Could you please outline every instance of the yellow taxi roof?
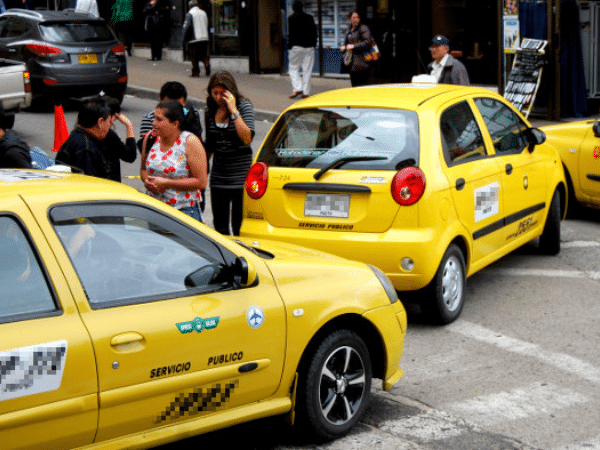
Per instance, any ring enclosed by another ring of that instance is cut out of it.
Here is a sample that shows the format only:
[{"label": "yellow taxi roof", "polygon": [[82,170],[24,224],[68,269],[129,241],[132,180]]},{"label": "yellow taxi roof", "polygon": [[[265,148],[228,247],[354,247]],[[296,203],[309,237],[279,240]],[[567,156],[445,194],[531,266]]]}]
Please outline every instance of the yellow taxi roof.
[{"label": "yellow taxi roof", "polygon": [[465,95],[481,94],[486,95],[498,95],[487,89],[468,86],[430,84],[424,83],[414,83],[412,84],[396,84],[374,85],[333,90],[314,95],[296,103],[287,109],[318,107],[328,106],[335,107],[353,106],[358,107],[369,107],[396,108],[408,110],[416,110],[422,105],[434,99],[440,102]]}]

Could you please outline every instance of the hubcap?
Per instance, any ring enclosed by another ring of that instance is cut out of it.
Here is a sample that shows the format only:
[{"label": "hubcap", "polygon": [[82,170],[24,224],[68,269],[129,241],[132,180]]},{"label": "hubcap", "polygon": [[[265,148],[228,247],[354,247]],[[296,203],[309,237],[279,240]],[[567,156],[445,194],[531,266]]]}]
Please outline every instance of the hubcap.
[{"label": "hubcap", "polygon": [[342,425],[352,419],[357,412],[361,404],[365,390],[365,369],[362,359],[356,350],[351,347],[345,346],[336,349],[330,354],[321,371],[320,386],[320,398],[321,412],[327,421],[335,425]]},{"label": "hubcap", "polygon": [[458,259],[454,255],[447,260],[442,277],[442,297],[444,305],[448,311],[454,311],[459,305],[463,290],[463,283],[462,268]]}]

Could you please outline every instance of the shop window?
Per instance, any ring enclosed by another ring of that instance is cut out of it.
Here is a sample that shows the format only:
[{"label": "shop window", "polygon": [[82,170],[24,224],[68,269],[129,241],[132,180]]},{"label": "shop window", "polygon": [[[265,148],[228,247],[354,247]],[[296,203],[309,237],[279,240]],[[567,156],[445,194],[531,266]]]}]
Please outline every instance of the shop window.
[{"label": "shop window", "polygon": [[214,32],[214,37],[212,53],[215,55],[232,56],[239,56],[240,50],[238,30],[239,28],[237,7],[235,1],[211,1],[212,9],[212,20]]}]

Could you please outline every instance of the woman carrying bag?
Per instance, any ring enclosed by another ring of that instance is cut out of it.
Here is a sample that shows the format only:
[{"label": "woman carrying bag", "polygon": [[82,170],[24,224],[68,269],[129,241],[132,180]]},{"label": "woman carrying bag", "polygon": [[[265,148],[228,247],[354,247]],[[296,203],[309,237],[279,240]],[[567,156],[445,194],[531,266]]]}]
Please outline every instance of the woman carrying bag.
[{"label": "woman carrying bag", "polygon": [[344,44],[340,49],[344,54],[344,57],[348,58],[347,53],[348,51],[352,52],[351,62],[348,66],[350,75],[351,87],[366,85],[368,84],[369,72],[370,67],[369,63],[365,61],[363,54],[369,52],[374,41],[369,28],[365,25],[360,23],[361,20],[358,12],[355,10],[349,14],[350,25],[345,35]]}]

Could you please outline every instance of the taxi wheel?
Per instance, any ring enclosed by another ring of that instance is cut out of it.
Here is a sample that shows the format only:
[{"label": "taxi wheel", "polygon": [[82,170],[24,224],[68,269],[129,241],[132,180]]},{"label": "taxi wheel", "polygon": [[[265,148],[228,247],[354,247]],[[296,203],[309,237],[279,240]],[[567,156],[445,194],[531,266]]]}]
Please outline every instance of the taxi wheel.
[{"label": "taxi wheel", "polygon": [[435,323],[446,324],[450,323],[457,319],[461,312],[464,303],[466,291],[466,273],[464,257],[462,252],[456,244],[451,244],[447,250],[433,279],[425,290],[422,302],[422,308],[429,319]]},{"label": "taxi wheel", "polygon": [[368,348],[360,336],[350,330],[338,330],[328,335],[318,346],[309,359],[304,371],[301,372],[297,394],[297,423],[319,441],[328,441],[344,435],[358,422],[364,413],[369,401],[372,378],[372,370]]},{"label": "taxi wheel", "polygon": [[557,255],[560,251],[560,237],[561,219],[560,196],[558,190],[554,193],[544,228],[544,229],[539,241],[539,247],[541,252],[546,255]]}]

